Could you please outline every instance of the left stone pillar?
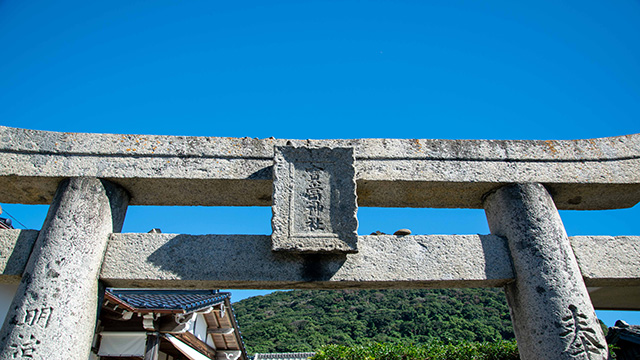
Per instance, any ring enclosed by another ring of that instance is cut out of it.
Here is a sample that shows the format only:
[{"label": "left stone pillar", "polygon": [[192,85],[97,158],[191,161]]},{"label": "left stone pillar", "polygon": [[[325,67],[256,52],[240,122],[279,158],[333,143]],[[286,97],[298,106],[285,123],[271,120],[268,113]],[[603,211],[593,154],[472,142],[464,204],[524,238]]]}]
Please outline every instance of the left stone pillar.
[{"label": "left stone pillar", "polygon": [[59,186],[24,272],[19,286],[0,332],[0,359],[88,359],[95,328],[98,305],[98,278],[109,234],[121,230],[129,198],[125,190],[114,184],[94,178],[74,178],[63,180]]}]

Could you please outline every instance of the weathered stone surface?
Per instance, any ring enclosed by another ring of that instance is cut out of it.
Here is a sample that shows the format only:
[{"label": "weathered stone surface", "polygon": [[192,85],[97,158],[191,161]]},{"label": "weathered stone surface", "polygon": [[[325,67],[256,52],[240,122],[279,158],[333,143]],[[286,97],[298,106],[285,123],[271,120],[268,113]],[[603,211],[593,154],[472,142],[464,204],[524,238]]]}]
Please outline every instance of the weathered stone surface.
[{"label": "weathered stone surface", "polygon": [[[346,140],[276,140],[56,133],[0,127],[0,202],[54,203],[27,265],[7,322],[0,333],[0,359],[19,356],[41,358],[87,358],[81,349],[88,348],[95,314],[98,270],[108,234],[119,229],[126,204],[125,188],[132,196],[132,205],[271,205],[274,146],[354,148],[358,202],[360,206],[485,208],[492,232],[499,236],[365,236],[357,238],[359,254],[320,254],[272,252],[268,236],[193,236],[164,234],[112,235],[101,277],[109,284],[119,286],[143,286],[281,288],[321,288],[370,287],[380,288],[505,286],[523,358],[605,358],[607,353],[580,272],[580,265],[597,301],[601,289],[630,289],[638,295],[637,244],[615,238],[608,253],[621,261],[599,258],[585,247],[596,238],[582,241],[574,247],[581,264],[576,261],[553,202],[562,209],[601,209],[630,207],[640,201],[640,135],[573,141],[404,140],[374,139]],[[14,255],[27,252],[9,231],[7,247],[18,244],[10,256],[0,252],[0,265],[9,270],[4,277],[12,277],[22,265]],[[290,249],[332,251],[343,246],[323,243],[284,246]],[[592,268],[594,262],[605,260],[615,269]],[[90,177],[64,182],[54,197],[59,181],[67,177]],[[299,178],[302,188],[311,182]],[[501,186],[525,182],[537,184]],[[629,306],[620,301],[614,306]]]},{"label": "weathered stone surface", "polygon": [[272,250],[277,251],[284,251],[314,253],[349,253],[357,251],[357,217],[356,190],[353,148],[296,148],[290,147],[276,147],[273,185]]},{"label": "weathered stone surface", "polygon": [[[576,236],[571,238],[571,244],[581,270],[582,275],[587,286],[640,286],[640,237],[634,236]],[[639,305],[640,298],[636,298]]]},{"label": "weathered stone surface", "polygon": [[634,236],[619,236],[615,237],[603,236],[577,236],[569,238],[579,265],[593,305],[597,309],[634,310],[640,310],[640,237]]},{"label": "weathered stone surface", "polygon": [[270,236],[250,235],[205,235],[197,236],[170,234],[113,234],[110,240],[100,278],[110,286],[133,287],[274,288],[396,288],[501,286],[511,281],[513,275],[504,239],[492,235],[358,236],[358,254],[334,254],[306,255],[271,251]]},{"label": "weathered stone surface", "polygon": [[533,359],[608,359],[608,351],[604,336],[598,322],[585,285],[580,275],[580,270],[559,215],[551,197],[541,184],[516,184],[503,187],[488,195],[485,201],[485,210],[492,234],[506,237],[517,279],[505,288],[520,355],[523,360]]},{"label": "weathered stone surface", "polygon": [[[589,291],[594,307],[598,309],[611,309],[640,310],[640,277],[638,273],[640,256],[635,255],[640,238],[623,236],[613,238],[596,236],[581,236],[569,238],[585,281],[590,286]],[[280,267],[273,263],[281,257],[277,256],[269,257],[265,248],[269,236],[235,236],[213,235],[194,236],[170,234],[161,239],[149,238],[135,234],[118,234],[108,255],[117,256],[108,261],[110,268],[104,271],[112,277],[117,276],[109,280],[124,286],[134,286],[132,279],[118,279],[117,275],[128,272],[115,272],[117,261],[127,264],[125,269],[135,268],[139,264],[149,262],[149,255],[156,250],[139,250],[140,256],[148,256],[142,263],[127,256],[127,247],[146,247],[158,240],[161,244],[153,245],[161,248],[169,242],[177,242],[175,251],[184,252],[180,259],[205,257],[209,263],[220,263],[220,259],[236,259],[238,248],[247,245],[251,246],[248,251],[262,249],[264,253],[258,251],[244,270],[239,263],[234,265],[237,273],[248,273],[257,266],[262,274],[255,284],[267,283],[267,288],[276,288],[278,282],[291,281],[285,277],[290,276],[299,280],[294,273],[281,277],[276,274],[267,277],[268,270],[281,271],[285,266]],[[34,230],[16,230],[0,230],[0,242],[4,255],[0,259],[0,283],[18,283],[30,253],[26,249],[31,247],[38,233]],[[226,288],[233,287],[240,281],[221,269],[218,273],[212,273],[203,263],[188,270],[189,276],[205,286]],[[136,274],[150,281],[146,286],[164,287],[177,286],[174,280],[166,281],[168,275],[164,272],[156,272],[157,265],[146,265],[143,272]],[[426,244],[446,243],[455,244],[461,241],[464,247],[469,241],[468,235],[464,237],[439,235],[434,238],[430,236],[420,236]],[[498,262],[509,264],[509,258],[499,259],[501,252],[497,251],[495,257],[491,260],[494,264]],[[412,287],[406,284],[407,279],[397,277],[394,281],[399,283],[393,287]],[[293,260],[288,266],[304,260],[300,257],[284,258]],[[476,286],[494,286],[494,282],[490,281],[486,284],[477,281]],[[204,247],[196,244],[212,244],[213,249],[204,251]],[[183,242],[174,240],[184,238],[191,240],[193,246],[187,246],[188,241]],[[616,251],[608,251],[607,241],[611,241]],[[393,236],[387,235],[381,238],[383,242],[389,241]],[[367,235],[367,242],[373,242],[376,237]],[[434,282],[438,282],[437,273],[431,276]],[[210,284],[219,276],[223,276],[214,285]],[[234,246],[227,245],[226,242],[239,242]],[[605,264],[615,264],[612,266],[601,266],[604,257]],[[374,260],[384,255],[384,253],[373,257]],[[484,266],[496,267],[486,262]],[[481,261],[478,254],[474,261]],[[189,256],[188,251],[194,251]],[[479,251],[479,247],[472,251]]]},{"label": "weathered stone surface", "polygon": [[284,146],[288,142],[297,147],[354,147],[358,200],[358,206],[403,207],[447,207],[482,208],[482,195],[504,184],[519,182],[542,182],[550,190],[558,209],[599,209],[631,207],[640,201],[640,135],[569,141],[431,140],[415,139],[298,140],[129,135],[62,133],[0,127],[0,202],[49,204],[58,183],[63,177],[90,176],[104,178],[121,185],[132,194],[132,205],[210,205],[271,206],[274,146]]},{"label": "weathered stone surface", "polygon": [[42,229],[39,234],[23,276],[0,333],[0,359],[71,359],[84,360],[88,358],[95,327],[98,295],[98,276],[109,234],[121,228],[127,203],[127,194],[117,186],[92,178],[75,178],[61,182]]},{"label": "weathered stone surface", "polygon": [[0,283],[16,283],[20,282],[22,275],[39,232],[35,230],[3,229],[0,233]]}]

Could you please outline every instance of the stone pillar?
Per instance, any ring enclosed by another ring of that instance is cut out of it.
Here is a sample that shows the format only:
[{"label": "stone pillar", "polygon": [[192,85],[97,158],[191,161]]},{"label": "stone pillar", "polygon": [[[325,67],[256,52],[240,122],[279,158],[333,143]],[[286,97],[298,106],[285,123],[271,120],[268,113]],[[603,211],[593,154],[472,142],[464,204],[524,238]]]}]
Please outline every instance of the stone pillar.
[{"label": "stone pillar", "polygon": [[106,181],[93,178],[74,178],[63,180],[60,184],[39,235],[0,333],[0,359],[67,359],[88,360],[95,327],[99,286],[98,277],[109,234],[121,230],[128,202],[128,195],[123,189]]},{"label": "stone pillar", "polygon": [[608,359],[608,349],[563,225],[551,196],[541,184],[526,183],[505,186],[486,196],[484,205],[491,233],[507,238],[516,277],[515,282],[507,285],[505,289],[521,358],[525,360],[532,359]]}]

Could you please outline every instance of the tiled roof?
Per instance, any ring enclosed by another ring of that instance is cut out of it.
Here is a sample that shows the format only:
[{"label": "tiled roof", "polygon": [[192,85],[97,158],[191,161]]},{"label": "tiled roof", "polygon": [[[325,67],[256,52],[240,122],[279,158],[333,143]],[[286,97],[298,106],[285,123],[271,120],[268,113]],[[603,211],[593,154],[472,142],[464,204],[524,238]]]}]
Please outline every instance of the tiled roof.
[{"label": "tiled roof", "polygon": [[254,360],[270,359],[271,360],[306,360],[310,358],[316,354],[313,352],[300,352],[296,353],[273,353],[255,354]]},{"label": "tiled roof", "polygon": [[617,320],[614,327],[610,327],[606,339],[609,346],[614,345],[613,350],[617,359],[640,359],[640,325],[630,325],[622,320]]},{"label": "tiled roof", "polygon": [[609,327],[609,332],[607,336],[607,342],[615,344],[619,340],[624,340],[640,345],[640,325],[630,325],[623,321],[617,320],[614,327]]},{"label": "tiled roof", "polygon": [[118,289],[110,288],[106,290],[114,297],[136,309],[153,309],[176,310],[182,310],[189,312],[210,306],[220,304],[226,299],[230,297],[230,293],[222,293],[217,290],[198,290],[148,289]]}]

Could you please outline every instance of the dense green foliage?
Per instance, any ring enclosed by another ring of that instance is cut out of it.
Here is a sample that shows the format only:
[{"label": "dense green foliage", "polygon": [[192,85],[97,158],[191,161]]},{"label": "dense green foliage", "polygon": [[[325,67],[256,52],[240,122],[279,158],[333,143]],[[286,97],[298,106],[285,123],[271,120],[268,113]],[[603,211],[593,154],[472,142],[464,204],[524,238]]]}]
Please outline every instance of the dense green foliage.
[{"label": "dense green foliage", "polygon": [[376,290],[294,291],[278,292],[265,296],[249,298],[234,304],[234,309],[248,352],[279,352],[314,351],[327,344],[348,345],[365,345],[372,342],[427,344],[435,342],[446,344],[461,342],[483,342],[514,338],[504,294],[501,289],[436,289],[432,290]]},{"label": "dense green foliage", "polygon": [[514,360],[519,359],[517,347],[515,340],[507,341],[502,340],[494,342],[447,344],[436,342],[420,345],[393,344],[375,343],[353,346],[331,345],[323,346],[311,360],[468,360]]}]

